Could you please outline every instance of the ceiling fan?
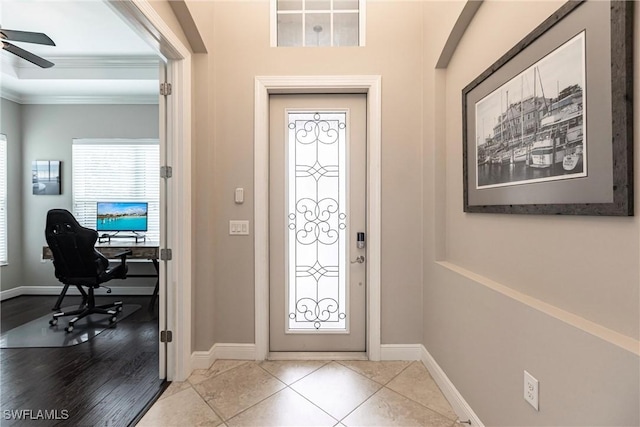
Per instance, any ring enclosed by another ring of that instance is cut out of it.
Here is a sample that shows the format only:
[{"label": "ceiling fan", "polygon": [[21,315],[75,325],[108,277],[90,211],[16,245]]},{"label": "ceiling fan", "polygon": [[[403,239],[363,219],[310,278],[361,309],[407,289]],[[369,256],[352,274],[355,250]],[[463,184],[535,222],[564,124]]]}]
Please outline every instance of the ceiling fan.
[{"label": "ceiling fan", "polygon": [[50,68],[55,64],[47,60],[10,43],[7,41],[22,42],[45,45],[54,46],[56,45],[48,36],[43,33],[20,31],[4,29],[0,28],[0,44],[2,45],[2,49],[12,53],[42,68]]}]

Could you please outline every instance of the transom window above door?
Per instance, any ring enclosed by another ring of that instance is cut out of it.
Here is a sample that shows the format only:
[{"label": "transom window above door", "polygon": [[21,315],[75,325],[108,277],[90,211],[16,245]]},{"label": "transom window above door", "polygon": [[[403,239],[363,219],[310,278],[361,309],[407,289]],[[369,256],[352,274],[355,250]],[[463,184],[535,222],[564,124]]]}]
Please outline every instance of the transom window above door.
[{"label": "transom window above door", "polygon": [[271,36],[272,46],[287,47],[331,47],[364,46],[364,8],[365,0],[271,0],[272,15]]}]

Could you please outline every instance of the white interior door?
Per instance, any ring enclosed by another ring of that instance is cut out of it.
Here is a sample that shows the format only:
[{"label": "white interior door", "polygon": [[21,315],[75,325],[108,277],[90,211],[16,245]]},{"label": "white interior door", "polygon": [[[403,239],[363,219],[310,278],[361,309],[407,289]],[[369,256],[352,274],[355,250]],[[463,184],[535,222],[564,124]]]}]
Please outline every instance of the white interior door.
[{"label": "white interior door", "polygon": [[366,227],[366,95],[361,94],[270,95],[269,225],[270,255],[270,352],[294,351],[366,351],[366,246],[357,242],[358,232],[363,238]]}]

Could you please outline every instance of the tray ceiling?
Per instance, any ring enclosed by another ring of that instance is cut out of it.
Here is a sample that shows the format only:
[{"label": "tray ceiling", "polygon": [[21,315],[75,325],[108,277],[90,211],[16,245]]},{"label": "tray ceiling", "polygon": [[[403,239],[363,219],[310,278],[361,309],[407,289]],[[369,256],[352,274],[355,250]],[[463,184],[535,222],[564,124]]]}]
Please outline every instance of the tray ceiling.
[{"label": "tray ceiling", "polygon": [[41,103],[158,103],[158,74],[159,58],[153,49],[134,33],[122,19],[105,3],[99,0],[87,0],[67,1],[1,0],[0,5],[0,24],[3,28],[27,31],[43,32],[53,39],[57,46],[46,46],[24,43],[15,44],[56,64],[53,68],[42,69],[5,51],[0,53],[0,90],[3,97],[22,104]]}]

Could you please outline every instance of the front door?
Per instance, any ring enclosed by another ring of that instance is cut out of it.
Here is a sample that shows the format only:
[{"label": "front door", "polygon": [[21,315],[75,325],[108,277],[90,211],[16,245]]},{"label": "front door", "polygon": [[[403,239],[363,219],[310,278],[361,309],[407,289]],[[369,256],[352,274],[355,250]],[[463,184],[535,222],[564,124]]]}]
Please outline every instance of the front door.
[{"label": "front door", "polygon": [[270,351],[337,351],[364,352],[366,348],[366,235],[366,94],[332,94],[328,95],[270,95],[270,161],[269,204],[270,230]]}]

